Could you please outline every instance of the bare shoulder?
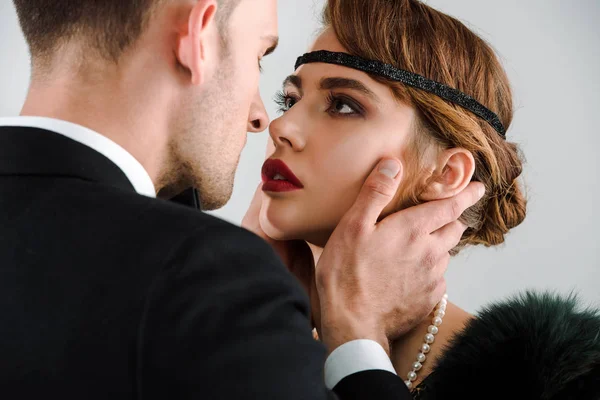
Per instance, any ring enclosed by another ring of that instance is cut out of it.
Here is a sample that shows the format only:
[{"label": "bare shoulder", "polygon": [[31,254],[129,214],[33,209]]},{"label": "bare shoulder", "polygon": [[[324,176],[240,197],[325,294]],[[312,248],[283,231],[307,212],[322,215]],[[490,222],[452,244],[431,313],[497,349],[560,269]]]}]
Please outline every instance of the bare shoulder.
[{"label": "bare shoulder", "polygon": [[437,336],[437,340],[443,343],[445,339],[450,339],[455,334],[463,330],[466,324],[475,317],[455,304],[448,302],[446,313],[443,319],[443,323]]}]

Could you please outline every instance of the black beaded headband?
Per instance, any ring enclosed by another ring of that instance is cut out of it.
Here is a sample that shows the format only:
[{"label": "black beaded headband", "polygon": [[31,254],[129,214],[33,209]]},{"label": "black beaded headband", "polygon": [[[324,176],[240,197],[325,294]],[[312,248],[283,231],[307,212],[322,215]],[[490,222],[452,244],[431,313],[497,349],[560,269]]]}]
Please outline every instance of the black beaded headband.
[{"label": "black beaded headband", "polygon": [[368,60],[345,53],[326,51],[322,50],[304,54],[297,59],[295,69],[304,64],[311,63],[326,63],[339,65],[359,70],[364,72],[381,76],[433,94],[443,99],[458,105],[472,112],[490,124],[500,135],[504,140],[506,131],[503,125],[497,115],[468,95],[458,90],[411,72],[399,69],[391,65],[374,60]]}]

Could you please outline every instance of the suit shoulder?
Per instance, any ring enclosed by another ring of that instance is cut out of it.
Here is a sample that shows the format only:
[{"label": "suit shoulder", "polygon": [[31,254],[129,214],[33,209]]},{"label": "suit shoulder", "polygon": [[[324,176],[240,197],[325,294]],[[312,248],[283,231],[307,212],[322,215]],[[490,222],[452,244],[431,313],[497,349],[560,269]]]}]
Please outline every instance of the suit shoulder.
[{"label": "suit shoulder", "polygon": [[221,219],[196,209],[161,199],[142,196],[134,193],[126,193],[120,192],[116,195],[122,198],[118,199],[122,213],[142,213],[144,219],[148,221],[152,221],[162,227],[162,230],[176,232],[181,236],[187,233],[197,233],[207,229],[217,229],[221,232],[246,236],[252,234],[244,229]]},{"label": "suit shoulder", "polygon": [[[212,256],[222,258],[245,255],[249,259],[261,258],[268,263],[277,263],[278,259],[273,250],[265,241],[247,230],[196,209],[160,199],[151,198],[128,192],[99,190],[90,195],[86,209],[96,210],[94,217],[102,227],[101,231],[110,232],[124,237],[133,238],[145,248],[149,257],[167,263],[176,256],[181,257],[181,253],[196,258],[201,256],[204,261],[209,261]],[[119,230],[115,233],[114,223],[119,223]]]},{"label": "suit shoulder", "polygon": [[171,237],[178,242],[174,250],[180,254],[187,254],[188,258],[193,257],[201,257],[206,263],[213,259],[244,263],[253,263],[255,267],[277,264],[284,269],[282,264],[272,248],[261,238],[245,229],[223,220],[195,209],[159,199],[145,198],[137,195],[135,208],[143,207],[146,219],[155,220],[158,225],[162,227],[160,234],[167,242]]}]

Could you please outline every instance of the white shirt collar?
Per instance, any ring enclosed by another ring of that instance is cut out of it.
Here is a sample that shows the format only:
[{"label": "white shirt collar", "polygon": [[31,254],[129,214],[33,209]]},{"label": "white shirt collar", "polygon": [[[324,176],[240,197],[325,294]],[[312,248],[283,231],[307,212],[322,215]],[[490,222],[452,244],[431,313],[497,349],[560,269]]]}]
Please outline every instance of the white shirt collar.
[{"label": "white shirt collar", "polygon": [[133,186],[137,193],[150,197],[156,197],[156,193],[154,185],[149,175],[142,165],[128,152],[119,145],[101,134],[83,126],[69,122],[52,118],[23,116],[21,117],[0,118],[0,126],[12,126],[38,128],[48,130],[62,135],[89,147],[104,155],[121,169]]}]

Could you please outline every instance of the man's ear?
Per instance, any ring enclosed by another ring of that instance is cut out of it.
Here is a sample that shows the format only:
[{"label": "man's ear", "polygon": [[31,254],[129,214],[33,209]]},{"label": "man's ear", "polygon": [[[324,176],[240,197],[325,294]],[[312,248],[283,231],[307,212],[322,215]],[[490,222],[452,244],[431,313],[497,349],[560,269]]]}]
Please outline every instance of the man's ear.
[{"label": "man's ear", "polygon": [[475,162],[473,156],[469,151],[459,148],[444,150],[440,156],[436,170],[428,182],[425,190],[421,193],[420,198],[425,201],[439,200],[452,197],[464,190],[470,182],[475,171]]},{"label": "man's ear", "polygon": [[177,58],[182,67],[189,71],[192,85],[200,85],[215,71],[219,53],[219,36],[215,17],[217,10],[216,0],[197,0],[194,4],[188,11],[187,26],[180,36],[177,52]]}]

